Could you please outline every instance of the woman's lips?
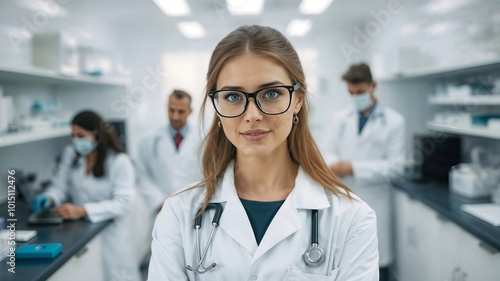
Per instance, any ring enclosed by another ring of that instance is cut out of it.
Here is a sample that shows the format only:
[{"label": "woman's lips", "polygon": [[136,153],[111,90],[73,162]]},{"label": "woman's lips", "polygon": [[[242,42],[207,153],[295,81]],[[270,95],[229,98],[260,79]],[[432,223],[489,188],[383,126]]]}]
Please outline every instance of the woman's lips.
[{"label": "woman's lips", "polygon": [[258,141],[263,139],[268,136],[269,132],[270,131],[260,130],[249,130],[242,133],[240,134],[246,139],[252,141]]}]

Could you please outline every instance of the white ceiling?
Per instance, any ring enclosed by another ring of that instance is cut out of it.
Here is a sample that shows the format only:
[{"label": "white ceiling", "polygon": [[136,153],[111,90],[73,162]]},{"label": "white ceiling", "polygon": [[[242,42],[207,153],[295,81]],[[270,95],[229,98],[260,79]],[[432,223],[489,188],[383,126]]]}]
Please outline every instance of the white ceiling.
[{"label": "white ceiling", "polygon": [[[152,1],[136,0],[58,0],[59,6],[54,6],[55,0],[20,0],[14,1],[0,0],[0,34],[16,33],[20,33],[29,25],[25,22],[35,23],[38,17],[39,24],[37,30],[63,30],[72,34],[82,44],[98,46],[112,46],[118,44],[126,44],[136,40],[144,44],[161,41],[166,47],[181,48],[189,45],[198,47],[211,46],[236,27],[245,24],[257,24],[270,25],[284,32],[290,20],[297,18],[309,18],[314,23],[307,37],[295,39],[293,41],[321,40],[337,32],[351,32],[355,26],[362,27],[374,18],[371,12],[386,9],[388,5],[397,0],[337,0],[321,15],[302,16],[297,9],[301,0],[266,0],[263,14],[256,16],[231,16],[225,8],[225,0],[187,0],[192,12],[188,17],[169,17],[164,15]],[[486,0],[399,0],[403,12],[394,16],[394,24],[399,24],[398,28],[415,32],[422,32],[430,28],[444,29],[467,32],[470,36],[493,36],[500,37],[500,1]],[[207,31],[206,39],[187,40],[177,31],[176,22],[196,20],[202,23]],[[52,3],[49,17],[43,3]],[[431,27],[439,23],[442,27]]]}]

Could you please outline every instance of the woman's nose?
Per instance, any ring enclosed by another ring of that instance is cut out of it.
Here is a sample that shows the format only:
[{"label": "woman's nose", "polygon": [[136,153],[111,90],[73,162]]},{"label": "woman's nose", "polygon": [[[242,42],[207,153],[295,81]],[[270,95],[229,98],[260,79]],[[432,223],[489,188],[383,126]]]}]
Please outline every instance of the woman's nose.
[{"label": "woman's nose", "polygon": [[250,98],[248,102],[248,105],[244,114],[245,120],[248,122],[253,122],[262,120],[262,111],[258,108],[257,103],[257,102],[254,98]]}]

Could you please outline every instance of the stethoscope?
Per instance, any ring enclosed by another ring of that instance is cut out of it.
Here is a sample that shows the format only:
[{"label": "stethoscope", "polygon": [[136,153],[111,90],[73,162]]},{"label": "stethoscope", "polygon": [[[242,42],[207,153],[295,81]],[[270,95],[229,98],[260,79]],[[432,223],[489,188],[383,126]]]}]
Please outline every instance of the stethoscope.
[{"label": "stethoscope", "polygon": [[[185,266],[187,270],[192,271],[196,273],[203,274],[216,267],[217,263],[213,262],[206,268],[203,264],[209,248],[213,244],[213,239],[216,229],[219,225],[220,220],[223,210],[221,203],[209,203],[206,208],[206,210],[211,209],[215,209],[215,214],[212,220],[212,227],[209,234],[208,241],[202,253],[199,235],[201,227],[202,215],[198,216],[195,220],[194,227],[196,231],[196,243],[198,264],[194,268],[189,265]],[[319,247],[318,240],[318,210],[311,210],[312,217],[311,230],[311,244],[302,256],[306,265],[310,267],[317,267],[323,264],[325,260],[324,257],[325,255],[323,250]],[[201,209],[197,212],[200,213]]]}]

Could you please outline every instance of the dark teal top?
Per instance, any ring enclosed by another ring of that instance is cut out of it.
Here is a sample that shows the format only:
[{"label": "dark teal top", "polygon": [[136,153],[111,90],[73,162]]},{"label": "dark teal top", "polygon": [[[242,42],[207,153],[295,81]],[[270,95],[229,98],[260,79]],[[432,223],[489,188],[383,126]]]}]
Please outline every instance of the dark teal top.
[{"label": "dark teal top", "polygon": [[240,198],[240,202],[241,201],[246,212],[250,222],[258,245],[259,245],[268,227],[281,206],[284,202],[284,200],[280,201],[263,202],[259,201],[255,201],[247,200]]}]

